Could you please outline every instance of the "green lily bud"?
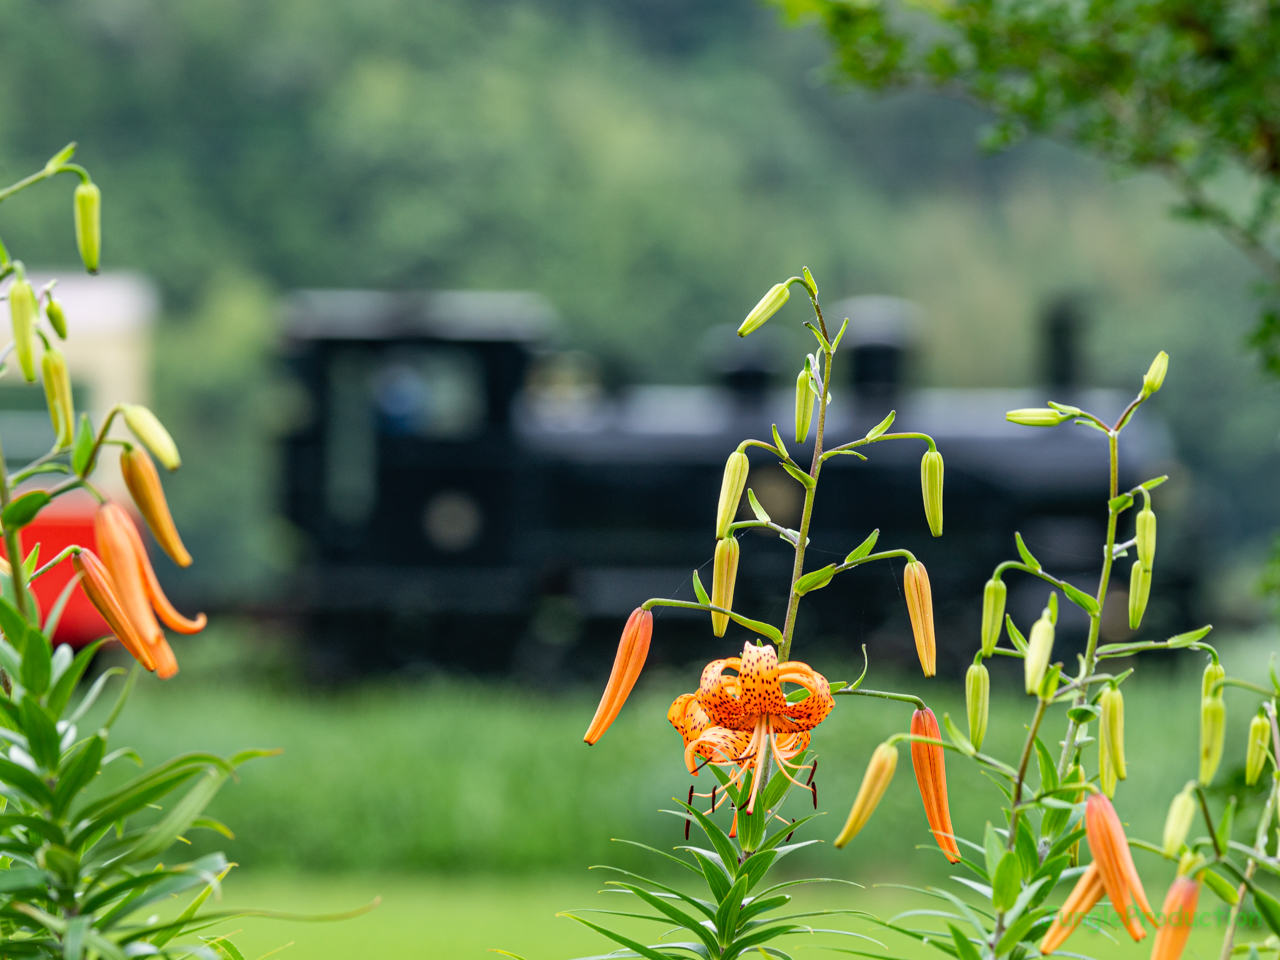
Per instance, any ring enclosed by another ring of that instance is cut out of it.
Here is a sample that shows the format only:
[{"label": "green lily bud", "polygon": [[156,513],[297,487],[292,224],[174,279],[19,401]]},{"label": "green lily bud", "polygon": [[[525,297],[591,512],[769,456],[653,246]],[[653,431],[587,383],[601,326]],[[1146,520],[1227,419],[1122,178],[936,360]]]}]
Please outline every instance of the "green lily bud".
[{"label": "green lily bud", "polygon": [[[733,597],[740,551],[737,540],[733,537],[727,537],[717,542],[714,558],[711,604],[726,610],[732,610]],[[727,614],[712,612],[713,631],[717,637],[723,637],[725,633],[730,619]]]},{"label": "green lily bud", "polygon": [[966,676],[966,701],[970,742],[976,750],[981,748],[988,724],[990,680],[987,668],[982,663],[974,663],[968,669]]},{"label": "green lily bud", "polygon": [[170,471],[175,470],[181,465],[181,459],[175,443],[166,429],[150,410],[144,406],[129,403],[122,408],[126,424],[140,442]]},{"label": "green lily bud", "polygon": [[101,246],[101,198],[100,191],[96,184],[89,182],[78,185],[74,194],[74,211],[75,233],[80,254],[87,271],[95,275],[99,269]]},{"label": "green lily bud", "polygon": [[1007,587],[1002,580],[993,578],[988,580],[984,588],[981,635],[982,653],[984,657],[992,656],[998,642],[1002,626],[1007,596]]},{"label": "green lily bud", "polygon": [[75,416],[70,379],[65,357],[57,347],[51,346],[44,354],[42,361],[42,378],[49,412],[55,436],[56,449],[70,447],[74,441]]},{"label": "green lily bud", "polygon": [[772,287],[749,313],[737,331],[739,337],[744,337],[760,327],[778,311],[789,300],[789,285],[779,283]]},{"label": "green lily bud", "polygon": [[1036,694],[1046,673],[1051,655],[1055,637],[1055,627],[1047,612],[1033,624],[1028,641],[1028,649],[1024,659],[1025,687],[1027,695]]},{"label": "green lily bud", "polygon": [[1118,688],[1109,688],[1103,692],[1099,702],[1100,712],[1099,755],[1104,791],[1113,796],[1116,779],[1127,779],[1124,749],[1124,716],[1123,695]]},{"label": "green lily bud", "polygon": [[1233,907],[1240,902],[1240,896],[1238,888],[1211,868],[1201,872],[1200,876],[1208,887],[1222,900]]},{"label": "green lily bud", "polygon": [[1134,563],[1131,568],[1131,577],[1128,598],[1130,629],[1136,630],[1140,626],[1149,598],[1151,583],[1151,571],[1139,560]]},{"label": "green lily bud", "polygon": [[1225,702],[1219,695],[1203,698],[1201,709],[1201,728],[1199,780],[1202,785],[1209,785],[1212,781],[1222,760],[1225,732]]},{"label": "green lily bud", "polygon": [[1006,412],[1006,420],[1017,424],[1036,427],[1051,427],[1056,426],[1070,418],[1051,408],[1022,408]]},{"label": "green lily bud", "polygon": [[1149,505],[1139,512],[1136,522],[1136,542],[1138,557],[1145,570],[1153,570],[1157,525],[1155,515]]},{"label": "green lily bud", "polygon": [[929,450],[923,456],[921,463],[921,481],[924,507],[927,520],[933,537],[941,537],[943,530],[943,489],[944,463],[941,453],[936,450]]},{"label": "green lily bud", "polygon": [[1176,795],[1170,806],[1165,823],[1163,837],[1163,851],[1166,856],[1171,858],[1177,855],[1185,840],[1196,813],[1197,805],[1194,793],[1195,781],[1189,781],[1182,791]]},{"label": "green lily bud", "polygon": [[45,312],[50,324],[59,338],[65,340],[67,335],[65,315],[61,303],[49,295],[47,302]]},{"label": "green lily bud", "polygon": [[1268,753],[1268,749],[1271,733],[1270,723],[1266,717],[1261,715],[1256,715],[1251,722],[1248,734],[1246,761],[1246,784],[1251,786],[1257,783],[1263,771]]},{"label": "green lily bud", "polygon": [[795,410],[795,438],[797,443],[805,443],[809,431],[816,395],[810,387],[810,370],[808,360],[804,369],[799,373],[796,383]]},{"label": "green lily bud", "polygon": [[16,280],[11,286],[8,294],[15,349],[22,375],[27,382],[35,382],[34,341],[33,332],[38,309],[35,295],[31,285],[26,278]]},{"label": "green lily bud", "polygon": [[1160,389],[1164,381],[1167,371],[1169,358],[1166,352],[1161,351],[1154,359],[1143,379],[1142,395],[1148,397]]},{"label": "green lily bud", "polygon": [[748,457],[740,451],[736,451],[728,457],[723,475],[716,520],[716,539],[724,539],[728,534],[728,529],[737,513],[749,471]]},{"label": "green lily bud", "polygon": [[1211,662],[1205,669],[1202,676],[1202,698],[1212,696],[1221,697],[1221,688],[1214,689],[1219,682],[1225,678],[1225,669],[1218,662]]}]

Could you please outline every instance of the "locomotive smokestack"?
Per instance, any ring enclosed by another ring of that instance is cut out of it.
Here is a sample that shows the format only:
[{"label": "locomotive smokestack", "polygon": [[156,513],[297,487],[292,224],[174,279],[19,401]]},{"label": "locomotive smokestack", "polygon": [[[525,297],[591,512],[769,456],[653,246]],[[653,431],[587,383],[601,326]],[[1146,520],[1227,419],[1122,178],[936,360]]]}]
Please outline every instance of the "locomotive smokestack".
[{"label": "locomotive smokestack", "polygon": [[860,399],[879,403],[890,401],[904,387],[910,350],[918,320],[918,307],[909,301],[890,296],[862,296],[849,298],[835,303],[829,314],[828,325],[833,336],[845,317],[849,317],[850,327],[844,342],[852,348],[853,383],[856,396]]}]

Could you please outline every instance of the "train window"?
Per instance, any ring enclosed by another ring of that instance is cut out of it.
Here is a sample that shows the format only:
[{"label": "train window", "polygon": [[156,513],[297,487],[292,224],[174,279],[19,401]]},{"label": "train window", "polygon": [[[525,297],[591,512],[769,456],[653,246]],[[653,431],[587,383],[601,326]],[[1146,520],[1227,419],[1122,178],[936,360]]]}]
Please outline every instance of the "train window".
[{"label": "train window", "polygon": [[461,439],[475,434],[482,427],[486,413],[484,371],[474,353],[462,349],[436,348],[397,351],[389,356],[376,375],[374,388],[379,417],[379,429],[384,433],[435,439]]}]

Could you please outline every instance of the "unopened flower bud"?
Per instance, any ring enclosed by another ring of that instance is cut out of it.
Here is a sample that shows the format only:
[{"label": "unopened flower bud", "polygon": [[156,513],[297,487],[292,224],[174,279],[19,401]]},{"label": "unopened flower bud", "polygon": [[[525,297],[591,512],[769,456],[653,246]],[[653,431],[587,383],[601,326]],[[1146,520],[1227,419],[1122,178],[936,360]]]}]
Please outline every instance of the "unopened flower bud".
[{"label": "unopened flower bud", "polygon": [[1212,781],[1222,760],[1225,734],[1225,702],[1221,696],[1210,696],[1202,699],[1201,712],[1201,728],[1199,780],[1202,785],[1209,785]]},{"label": "unopened flower bud", "polygon": [[1202,697],[1221,696],[1222,689],[1218,685],[1225,677],[1225,669],[1217,662],[1211,662],[1205,669],[1202,676]]},{"label": "unopened flower bud", "polygon": [[975,749],[980,749],[987,729],[989,710],[990,679],[988,669],[982,663],[974,663],[968,669],[966,676],[966,701],[970,741]]},{"label": "unopened flower bud", "polygon": [[779,283],[772,287],[749,313],[737,331],[739,337],[744,337],[760,327],[778,311],[789,300],[789,285]]},{"label": "unopened flower bud", "polygon": [[936,642],[931,590],[927,571],[922,563],[914,560],[907,563],[904,572],[903,588],[918,655],[925,677],[933,677],[936,672]]},{"label": "unopened flower bud", "polygon": [[1107,689],[1100,699],[1099,763],[1101,785],[1104,793],[1109,797],[1113,797],[1117,780],[1127,777],[1124,754],[1123,727],[1123,699],[1119,689]]},{"label": "unopened flower bud", "polygon": [[865,826],[887,789],[893,777],[898,759],[897,747],[883,742],[874,751],[846,823],[834,843],[836,848],[842,848]]},{"label": "unopened flower bud", "polygon": [[1070,418],[1051,408],[1020,408],[1006,412],[1006,420],[1017,424],[1036,427],[1053,427]]},{"label": "unopened flower bud", "polygon": [[807,439],[816,395],[810,387],[810,374],[808,364],[797,376],[795,402],[795,438],[797,443],[804,443]]},{"label": "unopened flower bud", "polygon": [[1176,795],[1170,806],[1165,823],[1163,837],[1163,851],[1166,856],[1171,858],[1177,855],[1185,840],[1196,813],[1197,805],[1194,793],[1196,781],[1189,781],[1182,791]]},{"label": "unopened flower bud", "polygon": [[57,347],[51,346],[42,357],[42,376],[48,409],[55,437],[55,448],[60,449],[70,446],[74,442],[75,418],[71,384],[65,357]]},{"label": "unopened flower bud", "polygon": [[988,580],[984,588],[981,636],[982,653],[985,658],[993,655],[1000,636],[1007,596],[1007,588],[1002,580],[993,578]]},{"label": "unopened flower bud", "polygon": [[1251,722],[1249,729],[1246,757],[1246,784],[1251,786],[1257,783],[1263,771],[1268,753],[1268,749],[1271,733],[1270,723],[1266,717],[1257,714]]},{"label": "unopened flower bud", "polygon": [[716,539],[724,539],[728,534],[728,529],[738,511],[741,497],[744,491],[749,470],[749,462],[747,456],[740,451],[736,451],[728,457],[723,475],[716,520]]},{"label": "unopened flower bud", "polygon": [[[712,593],[712,605],[727,610],[731,610],[740,550],[737,540],[731,536],[717,541],[714,558]],[[730,619],[727,614],[711,612],[713,631],[717,637],[723,637],[725,633]]]},{"label": "unopened flower bud", "polygon": [[611,673],[603,695],[592,721],[584,737],[585,742],[592,745],[596,743],[616,718],[635,684],[646,660],[652,636],[653,616],[651,611],[638,607],[630,616],[624,628]]},{"label": "unopened flower bud", "polygon": [[1139,560],[1132,565],[1128,598],[1129,622],[1130,629],[1135,630],[1139,628],[1149,599],[1151,583],[1151,570]]},{"label": "unopened flower bud", "polygon": [[88,273],[97,273],[99,268],[101,245],[101,196],[98,186],[90,182],[78,185],[74,194],[74,212],[75,232],[80,255]]},{"label": "unopened flower bud", "polygon": [[1028,648],[1024,659],[1025,689],[1028,695],[1036,694],[1046,673],[1051,655],[1055,637],[1055,627],[1047,612],[1033,624],[1028,641]]},{"label": "unopened flower bud", "polygon": [[23,377],[28,383],[36,380],[34,354],[34,328],[38,310],[36,298],[31,284],[23,278],[15,281],[10,287],[8,295],[15,351]]},{"label": "unopened flower bud", "polygon": [[59,338],[65,340],[67,335],[65,315],[61,304],[50,295],[47,300],[45,312],[50,324]]},{"label": "unopened flower bud", "polygon": [[144,449],[130,445],[121,453],[120,460],[121,473],[135,504],[151,531],[157,542],[176,564],[182,567],[190,566],[193,560],[183,543],[172,518],[158,473],[150,457]]},{"label": "unopened flower bud", "polygon": [[1139,560],[1147,570],[1153,570],[1157,527],[1156,516],[1148,505],[1137,514],[1136,527],[1136,545]]},{"label": "unopened flower bud", "polygon": [[[135,404],[128,404],[123,406],[123,412],[126,423],[137,439],[170,471],[175,470],[181,465],[181,459],[175,444],[167,430],[147,407]],[[742,480],[745,484],[745,473]]]},{"label": "unopened flower bud", "polygon": [[921,478],[924,508],[929,527],[934,537],[941,537],[943,530],[943,491],[944,463],[941,453],[936,450],[929,450],[923,456],[921,463]]},{"label": "unopened flower bud", "polygon": [[1144,378],[1142,392],[1144,397],[1150,396],[1160,389],[1164,381],[1167,371],[1169,358],[1166,352],[1162,351],[1155,357]]}]

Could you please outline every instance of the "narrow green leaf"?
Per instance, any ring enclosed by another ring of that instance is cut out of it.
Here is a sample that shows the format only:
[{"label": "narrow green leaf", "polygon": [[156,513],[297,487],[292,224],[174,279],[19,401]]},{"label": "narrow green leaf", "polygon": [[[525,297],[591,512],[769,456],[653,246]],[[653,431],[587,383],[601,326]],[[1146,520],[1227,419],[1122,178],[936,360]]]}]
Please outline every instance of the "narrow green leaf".
[{"label": "narrow green leaf", "polygon": [[67,810],[74,799],[96,776],[99,771],[106,744],[102,736],[95,735],[81,744],[66,759],[62,764],[54,794],[53,813],[59,817]]},{"label": "narrow green leaf", "polygon": [[782,634],[778,629],[769,624],[749,619],[731,611],[728,616],[736,622],[768,638],[779,645],[783,642]]},{"label": "narrow green leaf", "polygon": [[80,574],[75,573],[68,581],[59,594],[44,621],[42,629],[46,636],[52,638],[55,634],[66,607],[80,580]]},{"label": "narrow green leaf", "polygon": [[1006,932],[997,945],[996,955],[1002,956],[1007,953],[1026,936],[1038,919],[1034,914],[1028,914],[1019,918]]},{"label": "narrow green leaf", "polygon": [[944,713],[943,722],[949,738],[960,750],[965,756],[972,757],[977,752],[969,739],[963,732],[959,730],[950,718],[948,713]]},{"label": "narrow green leaf", "polygon": [[34,490],[23,494],[10,502],[8,506],[0,513],[0,524],[9,529],[19,529],[31,523],[42,509],[50,503],[52,499],[49,493],[44,490]]},{"label": "narrow green leaf", "polygon": [[1007,910],[1014,904],[1020,891],[1022,870],[1019,858],[1014,852],[1006,850],[1002,855],[994,874],[992,887],[993,891],[992,902],[997,910]]},{"label": "narrow green leaf", "polygon": [[1087,594],[1068,583],[1063,582],[1063,588],[1064,592],[1071,601],[1091,615],[1097,614],[1100,608],[1095,598]]},{"label": "narrow green leaf", "polygon": [[1041,566],[1038,560],[1031,554],[1019,532],[1015,532],[1015,540],[1017,549],[1024,563],[1034,570],[1040,570]]},{"label": "narrow green leaf", "polygon": [[700,827],[710,840],[721,860],[727,873],[732,877],[736,877],[738,865],[738,851],[725,832],[706,816],[694,807],[682,801],[678,801],[686,812],[694,817]]},{"label": "narrow green leaf", "polygon": [[[75,657],[67,668],[57,675],[46,701],[51,713],[60,719],[75,689],[97,651],[105,641],[99,640],[85,646]],[[58,650],[67,649],[64,644]]]},{"label": "narrow green leaf", "polygon": [[1149,491],[1161,485],[1169,479],[1168,475],[1162,475],[1162,476],[1146,481],[1140,485]]},{"label": "narrow green leaf", "polygon": [[1228,801],[1220,820],[1216,834],[1218,845],[1221,849],[1225,850],[1229,847],[1234,817],[1237,806],[1236,797],[1231,796]]},{"label": "narrow green leaf", "polygon": [[757,519],[766,523],[771,522],[771,517],[760,504],[752,489],[748,487],[747,494],[750,506]]},{"label": "narrow green leaf", "polygon": [[53,799],[51,791],[41,778],[34,773],[0,755],[0,780],[22,792],[38,806],[49,806]]},{"label": "narrow green leaf", "polygon": [[728,894],[721,902],[714,922],[721,942],[725,943],[732,939],[738,931],[738,918],[742,905],[742,901],[746,894],[748,878],[744,875],[738,877]]},{"label": "narrow green leaf", "polygon": [[671,956],[660,953],[656,950],[592,922],[571,913],[562,913],[556,915],[572,919],[592,929],[617,943],[634,951],[647,960],[671,960]]},{"label": "narrow green leaf", "polygon": [[733,881],[726,873],[723,867],[716,861],[696,850],[691,852],[702,869],[702,873],[710,891],[717,902],[721,901],[731,888]]},{"label": "narrow green leaf", "polygon": [[877,528],[856,548],[845,557],[844,562],[846,565],[869,555],[874,548],[881,531]]},{"label": "narrow green leaf", "polygon": [[948,923],[956,949],[957,956],[962,960],[981,960],[980,954],[970,941],[955,925]]},{"label": "narrow green leaf", "polygon": [[138,862],[162,854],[181,835],[186,832],[227,779],[227,772],[219,770],[208,770],[160,822],[150,829],[130,851],[125,859],[129,862]]},{"label": "narrow green leaf", "polygon": [[807,491],[817,485],[813,478],[807,473],[789,463],[784,463],[781,464],[785,471],[804,486]]},{"label": "narrow green leaf", "polygon": [[1119,513],[1127,509],[1132,506],[1134,501],[1132,495],[1128,493],[1123,493],[1108,501],[1109,512],[1114,513]]},{"label": "narrow green leaf", "polygon": [[25,696],[19,706],[24,732],[27,737],[31,755],[41,769],[47,771],[57,770],[60,758],[60,740],[54,721],[42,705],[32,696]]},{"label": "narrow green leaf", "polygon": [[873,440],[883,435],[892,425],[896,416],[896,411],[891,411],[888,415],[865,435],[864,439],[869,440]]},{"label": "narrow green leaf", "polygon": [[82,413],[80,417],[72,454],[72,469],[79,476],[84,477],[89,469],[95,438],[93,428],[87,413]]},{"label": "narrow green leaf", "polygon": [[49,642],[40,631],[34,628],[29,628],[26,637],[20,678],[23,685],[30,693],[37,697],[41,696],[48,690],[52,671],[51,659],[52,651]]},{"label": "narrow green leaf", "polygon": [[20,653],[25,643],[26,633],[28,625],[24,618],[9,599],[0,596],[0,632]]},{"label": "narrow green leaf", "polygon": [[803,575],[795,584],[794,591],[797,596],[803,596],[810,592],[821,589],[830,583],[835,573],[835,564],[830,564],[826,566]]},{"label": "narrow green leaf", "polygon": [[1028,644],[1026,640],[1014,623],[1010,615],[1006,613],[1006,625],[1008,634],[1016,649],[1025,654],[1028,648]]},{"label": "narrow green leaf", "polygon": [[1037,735],[1034,742],[1040,774],[1041,792],[1051,791],[1060,786],[1055,762],[1044,744]]},{"label": "narrow green leaf", "polygon": [[1177,635],[1166,641],[1166,646],[1172,649],[1181,648],[1185,647],[1197,642],[1207,636],[1213,628],[1211,624],[1198,629]]},{"label": "narrow green leaf", "polygon": [[711,601],[701,581],[697,570],[695,569],[692,574],[693,586],[697,597],[700,603],[710,605]]},{"label": "narrow green leaf", "polygon": [[772,434],[775,445],[785,459],[789,459],[789,453],[781,438],[776,423],[772,427]]},{"label": "narrow green leaf", "polygon": [[1023,878],[1028,881],[1038,872],[1040,865],[1036,842],[1031,832],[1027,817],[1019,817],[1016,835],[1015,848],[1019,861]]}]

